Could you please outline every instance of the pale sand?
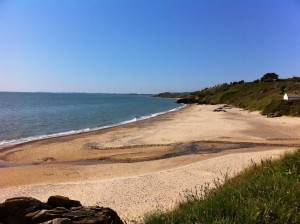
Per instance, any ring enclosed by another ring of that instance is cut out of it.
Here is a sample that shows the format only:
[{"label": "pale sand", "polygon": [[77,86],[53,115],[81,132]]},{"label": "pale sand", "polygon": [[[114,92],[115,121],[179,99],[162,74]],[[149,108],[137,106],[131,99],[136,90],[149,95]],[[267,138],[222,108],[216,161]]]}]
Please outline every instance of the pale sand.
[{"label": "pale sand", "polygon": [[[176,168],[147,173],[135,176],[114,178],[106,180],[73,182],[53,184],[30,185],[17,187],[1,188],[0,201],[10,197],[25,196],[30,196],[45,200],[52,195],[64,195],[79,200],[85,205],[95,205],[108,206],[116,210],[121,217],[125,220],[141,220],[144,214],[158,209],[163,210],[172,208],[178,202],[184,199],[185,194],[196,189],[200,189],[200,186],[206,183],[212,183],[214,179],[223,177],[225,173],[233,175],[240,171],[254,162],[258,162],[262,159],[273,158],[278,158],[283,152],[289,150],[279,149],[278,150],[244,153],[238,153],[226,155],[194,163]],[[143,162],[137,165],[142,166],[146,165]],[[159,161],[160,164],[165,161]]]},{"label": "pale sand", "polygon": [[[76,135],[34,142],[7,149],[0,153],[0,160],[4,160],[3,167],[7,163],[20,166],[0,168],[0,202],[11,196],[25,195],[32,196],[45,200],[49,195],[58,194],[66,195],[82,201],[85,205],[93,205],[99,201],[102,205],[112,207],[123,217],[134,218],[152,210],[157,206],[165,208],[170,208],[181,198],[181,194],[187,189],[191,189],[220,176],[220,171],[225,172],[229,167],[232,174],[241,170],[251,163],[251,159],[258,161],[262,158],[277,157],[284,152],[293,150],[300,145],[300,118],[285,117],[268,119],[262,116],[257,112],[249,112],[234,108],[224,112],[212,112],[217,106],[194,105],[177,112],[171,113],[154,118],[118,127],[86,134]],[[252,143],[250,147],[241,142]],[[227,144],[232,141],[235,145]],[[201,149],[196,152],[195,147]],[[208,143],[203,141],[212,141]],[[204,146],[205,150],[201,151]]]}]

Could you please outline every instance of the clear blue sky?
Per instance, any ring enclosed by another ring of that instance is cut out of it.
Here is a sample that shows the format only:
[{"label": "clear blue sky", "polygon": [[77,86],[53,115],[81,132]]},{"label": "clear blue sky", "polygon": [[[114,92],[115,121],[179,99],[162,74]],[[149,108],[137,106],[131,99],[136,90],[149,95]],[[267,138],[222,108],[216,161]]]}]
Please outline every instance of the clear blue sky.
[{"label": "clear blue sky", "polygon": [[253,80],[267,72],[278,72],[282,77],[300,75],[300,0],[180,0],[65,0],[0,0],[0,90],[4,91],[99,92],[127,92],[150,93],[165,91],[192,91],[214,84],[244,79]]}]

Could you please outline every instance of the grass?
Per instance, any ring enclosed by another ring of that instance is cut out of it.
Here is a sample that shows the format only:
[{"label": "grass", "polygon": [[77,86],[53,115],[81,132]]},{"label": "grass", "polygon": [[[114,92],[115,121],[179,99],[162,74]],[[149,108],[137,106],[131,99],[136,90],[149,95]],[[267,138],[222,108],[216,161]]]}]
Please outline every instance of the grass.
[{"label": "grass", "polygon": [[227,83],[204,89],[200,91],[192,93],[182,98],[177,102],[184,103],[216,104],[229,104],[238,107],[250,110],[250,111],[257,110],[262,111],[263,115],[278,116],[285,115],[300,116],[300,101],[290,102],[283,102],[283,95],[285,92],[290,93],[300,94],[300,79],[296,78],[290,78],[271,82],[264,82],[260,81],[246,82],[241,81],[228,84]]},{"label": "grass", "polygon": [[288,154],[279,160],[272,161],[267,160],[258,165],[254,164],[239,175],[230,179],[226,178],[224,184],[217,180],[213,189],[208,186],[204,186],[200,194],[196,193],[187,196],[187,201],[181,204],[173,210],[168,212],[158,212],[146,216],[144,220],[146,224],[175,224],[179,223],[224,224],[235,223],[254,224],[278,224],[282,223],[293,224],[300,223],[300,150],[292,154]]}]

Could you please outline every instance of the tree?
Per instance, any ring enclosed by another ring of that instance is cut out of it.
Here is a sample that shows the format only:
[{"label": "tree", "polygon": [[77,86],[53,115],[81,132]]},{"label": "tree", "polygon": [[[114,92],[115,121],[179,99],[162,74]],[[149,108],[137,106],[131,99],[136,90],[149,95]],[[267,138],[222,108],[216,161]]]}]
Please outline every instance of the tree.
[{"label": "tree", "polygon": [[263,75],[261,79],[262,82],[264,82],[277,81],[279,77],[279,75],[275,73],[267,73]]}]

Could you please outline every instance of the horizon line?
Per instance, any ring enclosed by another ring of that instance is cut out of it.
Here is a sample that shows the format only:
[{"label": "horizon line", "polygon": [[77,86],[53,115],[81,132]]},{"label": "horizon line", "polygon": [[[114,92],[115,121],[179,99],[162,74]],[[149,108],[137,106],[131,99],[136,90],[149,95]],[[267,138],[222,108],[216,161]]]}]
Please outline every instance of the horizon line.
[{"label": "horizon line", "polygon": [[81,92],[73,91],[67,92],[69,91],[65,91],[59,92],[61,91],[12,91],[0,90],[0,93],[42,93],[59,94],[115,94],[138,95],[155,95],[156,93],[124,93],[106,92]]}]

